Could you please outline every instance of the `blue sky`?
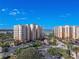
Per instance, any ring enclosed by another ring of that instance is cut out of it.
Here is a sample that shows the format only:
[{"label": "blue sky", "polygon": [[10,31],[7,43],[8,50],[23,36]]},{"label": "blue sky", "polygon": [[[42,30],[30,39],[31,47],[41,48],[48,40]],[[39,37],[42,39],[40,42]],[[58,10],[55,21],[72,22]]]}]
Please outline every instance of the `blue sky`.
[{"label": "blue sky", "polygon": [[0,0],[0,28],[13,28],[13,25],[18,24],[30,24],[32,23],[40,25],[44,28],[49,29],[50,29],[55,26],[64,25],[79,25],[79,0]]}]

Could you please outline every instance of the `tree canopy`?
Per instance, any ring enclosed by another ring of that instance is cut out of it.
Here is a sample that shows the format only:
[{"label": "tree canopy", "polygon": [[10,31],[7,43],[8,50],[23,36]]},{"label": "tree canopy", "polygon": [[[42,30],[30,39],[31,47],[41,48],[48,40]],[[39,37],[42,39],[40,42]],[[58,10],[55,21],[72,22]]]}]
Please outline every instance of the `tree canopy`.
[{"label": "tree canopy", "polygon": [[28,48],[19,50],[19,52],[17,54],[17,58],[15,59],[42,59],[41,55],[39,53],[35,48],[32,47]]}]

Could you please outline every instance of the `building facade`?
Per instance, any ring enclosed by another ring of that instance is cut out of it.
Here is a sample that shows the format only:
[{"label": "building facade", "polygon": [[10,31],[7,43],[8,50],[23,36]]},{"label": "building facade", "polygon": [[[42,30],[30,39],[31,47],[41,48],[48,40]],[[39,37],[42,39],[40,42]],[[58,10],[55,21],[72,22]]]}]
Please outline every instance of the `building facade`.
[{"label": "building facade", "polygon": [[65,39],[69,39],[70,37],[70,26],[66,25],[65,27],[64,25],[64,37]]},{"label": "building facade", "polygon": [[27,24],[25,25],[15,25],[14,28],[14,37],[15,41],[23,42],[34,41],[37,39],[41,39],[42,33],[41,27],[37,25],[33,24]]},{"label": "building facade", "polygon": [[76,29],[76,39],[79,39],[79,26],[77,26]]},{"label": "building facade", "polygon": [[60,39],[79,39],[79,26],[72,26],[66,25],[64,26],[59,26],[54,28],[54,36],[55,36]]}]

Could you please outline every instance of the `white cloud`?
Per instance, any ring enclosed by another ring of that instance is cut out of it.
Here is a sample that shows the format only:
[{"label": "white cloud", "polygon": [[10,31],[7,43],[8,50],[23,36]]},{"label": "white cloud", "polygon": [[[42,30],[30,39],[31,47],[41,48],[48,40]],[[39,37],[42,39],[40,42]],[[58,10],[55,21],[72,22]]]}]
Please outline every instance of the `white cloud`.
[{"label": "white cloud", "polygon": [[18,11],[18,9],[13,9],[13,11]]},{"label": "white cloud", "polygon": [[15,15],[20,15],[21,13],[18,9],[14,9],[8,13],[10,14],[8,15],[17,16]]},{"label": "white cloud", "polygon": [[72,15],[69,13],[67,13],[63,15],[58,16],[63,18],[68,17]]},{"label": "white cloud", "polygon": [[10,12],[9,15],[16,16],[18,14],[15,12]]},{"label": "white cloud", "polygon": [[13,9],[12,11],[16,12],[18,14],[22,13],[17,9]]},{"label": "white cloud", "polygon": [[15,20],[27,20],[27,18],[25,17],[21,17],[23,18],[18,18]]},{"label": "white cloud", "polygon": [[6,9],[1,9],[2,12],[6,11]]},{"label": "white cloud", "polygon": [[[4,8],[0,10],[2,11],[1,12],[5,14],[3,15],[7,15],[12,16],[18,18],[15,20],[26,20],[28,18],[24,16],[27,15],[28,15],[32,13],[34,11],[30,10],[27,12],[22,9],[15,9],[17,8],[13,9]],[[41,19],[39,17],[36,19]],[[20,16],[20,18],[17,17]]]}]

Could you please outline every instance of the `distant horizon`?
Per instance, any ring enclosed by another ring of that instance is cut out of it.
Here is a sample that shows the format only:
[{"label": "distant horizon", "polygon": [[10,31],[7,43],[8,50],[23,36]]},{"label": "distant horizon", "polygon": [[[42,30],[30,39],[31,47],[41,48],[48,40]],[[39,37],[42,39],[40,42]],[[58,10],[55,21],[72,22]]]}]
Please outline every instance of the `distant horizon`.
[{"label": "distant horizon", "polygon": [[[46,26],[41,26],[43,29],[52,30],[54,27],[57,27],[57,26],[50,26],[49,28],[45,28]],[[1,31],[2,29],[5,30],[6,29],[7,30],[7,29],[13,29],[14,25],[12,26],[12,28],[0,28]],[[26,24],[15,24],[15,25],[26,25]],[[68,26],[79,26],[79,25],[68,25]],[[66,25],[58,25],[58,26],[66,26]],[[38,25],[37,23],[36,25]],[[40,25],[39,26],[40,26]]]}]

